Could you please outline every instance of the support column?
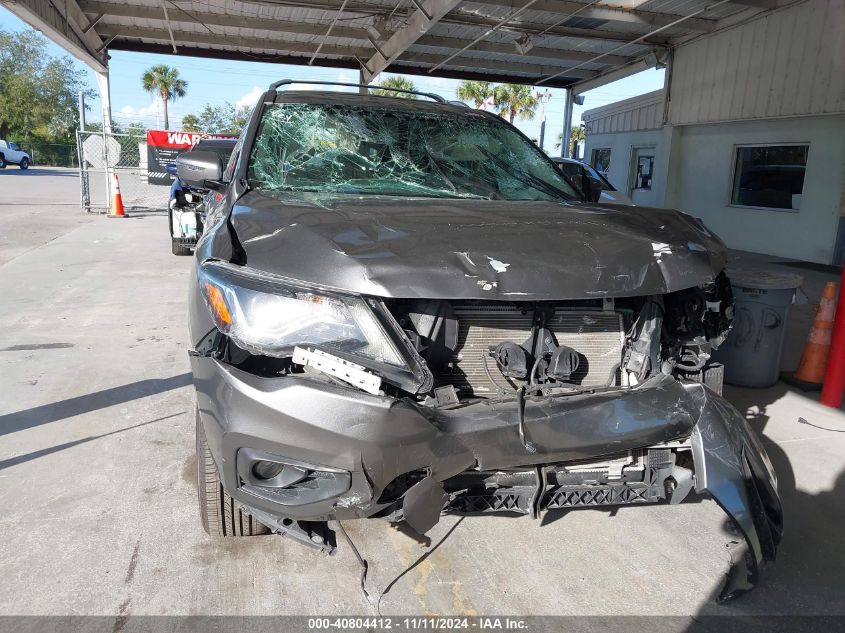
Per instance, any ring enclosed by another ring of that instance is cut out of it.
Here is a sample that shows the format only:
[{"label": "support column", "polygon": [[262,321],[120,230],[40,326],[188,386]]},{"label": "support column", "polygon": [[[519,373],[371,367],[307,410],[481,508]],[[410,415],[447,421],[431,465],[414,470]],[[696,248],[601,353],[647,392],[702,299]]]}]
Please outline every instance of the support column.
[{"label": "support column", "polygon": [[113,158],[109,156],[108,148],[112,132],[112,125],[110,95],[110,85],[108,68],[104,72],[98,71],[96,73],[97,82],[101,101],[102,109],[103,139],[103,150],[105,163],[104,168],[106,199],[106,205],[109,206],[112,195]]},{"label": "support column", "polygon": [[108,69],[103,72],[97,70],[96,75],[102,109],[103,131],[108,134],[112,133],[112,121],[111,112],[109,74]]},{"label": "support column", "polygon": [[[359,71],[359,84],[365,85],[369,85],[369,83],[366,79],[366,75],[365,71],[362,67]],[[363,95],[367,95],[369,93],[368,89],[364,87],[359,87],[359,94]]]},{"label": "support column", "polygon": [[573,93],[571,88],[566,89],[564,116],[561,149],[561,158],[570,158],[570,153],[571,133],[573,113]]}]

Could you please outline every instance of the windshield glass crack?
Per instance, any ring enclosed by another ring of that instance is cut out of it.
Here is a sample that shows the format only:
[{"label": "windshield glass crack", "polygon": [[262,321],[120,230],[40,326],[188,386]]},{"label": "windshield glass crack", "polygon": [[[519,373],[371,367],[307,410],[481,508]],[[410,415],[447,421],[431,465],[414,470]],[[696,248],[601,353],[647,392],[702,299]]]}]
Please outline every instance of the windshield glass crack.
[{"label": "windshield glass crack", "polygon": [[461,113],[420,111],[408,108],[366,107],[348,105],[284,103],[270,106],[264,114],[250,159],[249,176],[252,186],[258,190],[368,195],[382,195],[511,200],[575,200],[579,197],[569,184],[537,149],[507,125],[480,113],[466,112]]}]

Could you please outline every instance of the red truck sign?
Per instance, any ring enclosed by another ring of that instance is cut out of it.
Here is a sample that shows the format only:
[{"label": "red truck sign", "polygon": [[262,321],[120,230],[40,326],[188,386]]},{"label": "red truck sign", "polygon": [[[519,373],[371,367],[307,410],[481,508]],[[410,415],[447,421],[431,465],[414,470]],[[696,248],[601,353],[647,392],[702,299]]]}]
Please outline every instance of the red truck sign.
[{"label": "red truck sign", "polygon": [[238,135],[193,133],[180,131],[148,130],[146,134],[147,148],[147,162],[148,180],[149,184],[170,185],[174,177],[168,173],[166,169],[168,165],[175,163],[176,157],[181,153],[190,149],[201,139],[206,138],[236,139]]}]

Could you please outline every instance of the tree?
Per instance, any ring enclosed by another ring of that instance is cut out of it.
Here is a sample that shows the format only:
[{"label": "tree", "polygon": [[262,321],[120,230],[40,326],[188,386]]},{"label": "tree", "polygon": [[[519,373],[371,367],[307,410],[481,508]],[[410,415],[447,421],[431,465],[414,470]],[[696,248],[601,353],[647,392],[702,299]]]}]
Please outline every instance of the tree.
[{"label": "tree", "polygon": [[[575,158],[574,154],[575,144],[577,141],[582,148],[585,140],[585,131],[583,127],[572,125],[570,133],[570,156]],[[555,144],[555,149],[560,150],[562,138],[562,133],[560,133]]]},{"label": "tree", "polygon": [[152,95],[160,97],[163,105],[164,125],[165,129],[169,131],[168,102],[186,96],[187,82],[179,77],[178,69],[161,64],[150,68],[143,73],[141,78],[143,89]]},{"label": "tree", "polygon": [[[414,91],[416,88],[412,80],[402,75],[395,75],[379,83],[379,87]],[[375,88],[371,90],[374,95],[385,96],[400,97],[412,99],[416,99],[417,95],[400,92],[395,92],[391,90],[386,90]]]},{"label": "tree", "polygon": [[494,96],[499,115],[507,118],[512,124],[517,116],[521,120],[532,120],[536,115],[536,111],[539,101],[529,86],[517,84],[504,84],[497,86],[494,90]]},{"label": "tree", "polygon": [[47,40],[34,30],[30,29],[13,34],[0,28],[0,41],[4,42],[0,49],[0,138],[10,138],[27,143],[38,141],[56,143],[69,143],[78,124],[78,94],[81,90],[89,98],[94,96],[94,92],[86,85],[85,71],[77,70],[73,61],[68,57],[51,57],[47,52]]},{"label": "tree", "polygon": [[182,118],[182,127],[185,132],[201,132],[215,134],[239,134],[248,122],[251,111],[248,107],[237,108],[232,104],[227,102],[219,106],[205,105],[199,115],[189,114]]},{"label": "tree", "polygon": [[181,127],[183,131],[195,133],[201,131],[199,118],[195,115],[189,114],[182,118]]},{"label": "tree", "polygon": [[463,80],[456,91],[457,98],[463,101],[471,101],[476,109],[481,109],[487,100],[494,96],[494,87],[492,83],[481,81],[473,81]]},{"label": "tree", "polygon": [[575,147],[576,141],[582,148],[585,140],[585,131],[583,127],[579,126],[572,126],[570,133],[570,155],[576,158],[575,153]]}]

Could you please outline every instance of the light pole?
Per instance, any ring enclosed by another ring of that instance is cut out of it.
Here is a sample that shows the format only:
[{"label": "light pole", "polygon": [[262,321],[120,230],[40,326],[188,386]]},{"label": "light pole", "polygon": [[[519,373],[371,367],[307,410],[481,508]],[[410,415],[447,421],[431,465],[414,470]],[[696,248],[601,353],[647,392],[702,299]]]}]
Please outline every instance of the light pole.
[{"label": "light pole", "polygon": [[541,105],[541,122],[539,142],[539,148],[543,152],[546,121],[545,106],[548,101],[552,98],[552,93],[547,87],[543,93],[537,92],[536,97],[539,101]]}]

